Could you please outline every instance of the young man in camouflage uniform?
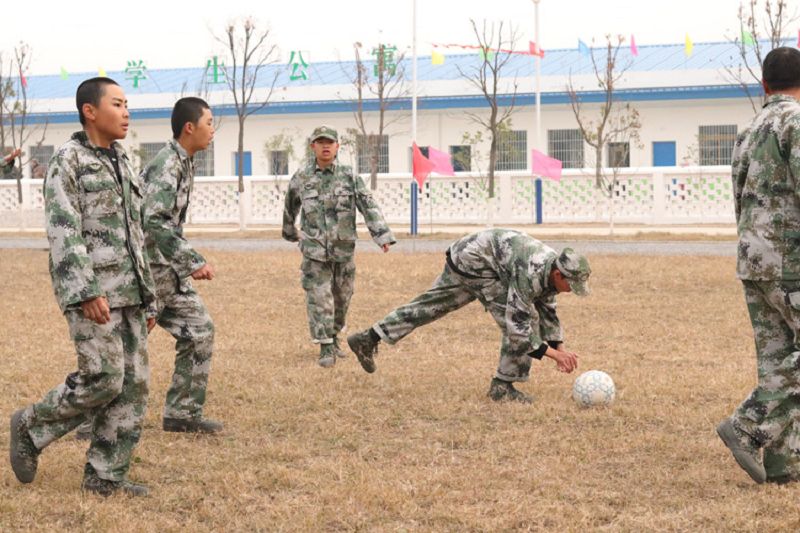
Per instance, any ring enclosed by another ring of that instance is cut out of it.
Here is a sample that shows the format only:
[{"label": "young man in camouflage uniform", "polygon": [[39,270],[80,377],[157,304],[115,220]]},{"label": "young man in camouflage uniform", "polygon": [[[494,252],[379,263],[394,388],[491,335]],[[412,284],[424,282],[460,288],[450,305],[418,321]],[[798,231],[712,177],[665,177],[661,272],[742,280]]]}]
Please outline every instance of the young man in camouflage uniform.
[{"label": "young man in camouflage uniform", "polygon": [[376,370],[374,358],[381,339],[393,345],[418,327],[432,322],[478,299],[503,332],[499,365],[488,394],[495,401],[508,400],[531,403],[530,396],[514,388],[513,382],[527,382],[532,360],[546,356],[556,361],[558,370],[569,373],[577,367],[578,356],[564,349],[563,331],[556,312],[556,293],[571,292],[583,297],[588,294],[587,280],[591,272],[587,259],[567,247],[559,254],[539,241],[517,231],[502,229],[490,229],[468,235],[453,243],[446,252],[444,270],[430,289],[407,304],[396,309],[367,330],[349,336],[347,340],[362,366],[369,374]]},{"label": "young man in camouflage uniform", "polygon": [[144,228],[151,269],[156,283],[158,308],[157,323],[175,338],[177,352],[171,386],[167,392],[163,416],[164,431],[215,433],[222,430],[223,424],[203,417],[203,413],[214,342],[214,324],[201,298],[192,286],[191,280],[213,280],[214,268],[191,245],[183,235],[183,225],[187,216],[194,177],[194,155],[208,147],[214,136],[214,119],[207,103],[200,98],[189,97],[178,100],[173,109],[171,123],[174,136],[145,168],[141,176],[146,187],[144,217]]},{"label": "young man in camouflage uniform", "polygon": [[800,481],[800,352],[797,341],[800,330],[800,101],[800,51],[783,46],[773,50],[766,56],[762,69],[763,84],[767,99],[761,111],[737,139],[733,154],[732,175],[738,235],[737,277],[742,280],[747,306],[754,332],[758,372],[758,385],[731,416],[719,424],[717,432],[740,466],[758,483]]},{"label": "young man in camouflage uniform", "polygon": [[5,178],[10,174],[14,167],[14,163],[15,159],[21,155],[21,149],[18,148],[3,158],[0,158],[0,179]]},{"label": "young man in camouflage uniform", "polygon": [[[336,156],[339,148],[337,132],[332,127],[320,126],[314,130],[310,138],[315,161],[304,169],[297,171],[291,179],[285,200],[282,235],[285,240],[299,243],[303,258],[301,266],[302,286],[305,291],[310,332],[313,342],[320,344],[319,365],[326,368],[334,365],[337,357],[345,357],[339,346],[338,335],[344,328],[355,277],[355,264],[353,259],[356,237],[356,210],[361,212],[374,242],[385,252],[396,242],[383,217],[377,204],[360,177],[354,176],[351,169],[336,162]],[[294,221],[301,211],[301,230],[298,234]]]},{"label": "young man in camouflage uniform", "polygon": [[106,496],[119,491],[133,495],[146,495],[147,487],[127,481],[131,455],[140,437],[148,390],[147,331],[156,322],[146,320],[145,307],[155,300],[154,286],[144,249],[144,237],[141,226],[142,190],[125,151],[117,141],[126,137],[129,119],[124,91],[109,78],[94,78],[83,82],[77,89],[76,100],[83,131],[74,134],[52,157],[44,187],[46,228],[50,247],[50,270],[56,299],[66,318],[78,358],[78,370],[68,375],[64,383],[51,390],[42,400],[14,413],[11,419],[10,460],[15,475],[22,483],[32,483],[38,466],[38,457],[43,449],[90,417],[93,421],[91,444],[88,449],[83,488]]}]

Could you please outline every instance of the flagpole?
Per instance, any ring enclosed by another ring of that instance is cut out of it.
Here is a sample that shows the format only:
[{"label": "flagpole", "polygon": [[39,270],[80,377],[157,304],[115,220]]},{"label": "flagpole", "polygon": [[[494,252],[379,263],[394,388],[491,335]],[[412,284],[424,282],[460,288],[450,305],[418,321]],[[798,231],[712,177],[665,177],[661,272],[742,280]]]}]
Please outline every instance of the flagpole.
[{"label": "flagpole", "polygon": [[[417,137],[417,85],[418,81],[417,64],[417,0],[412,0],[412,129],[412,143],[416,143]],[[418,201],[418,195],[415,181],[412,174],[412,184],[411,189],[414,196],[411,201],[415,207]],[[415,252],[416,232],[413,232],[413,250]],[[418,215],[416,207],[413,210],[415,218]],[[417,221],[413,221],[412,226],[417,226]]]},{"label": "flagpole", "polygon": [[[535,59],[536,70],[535,79],[535,108],[536,130],[536,149],[541,150],[541,72],[541,53],[543,49],[540,39],[539,28],[539,6],[540,0],[533,0],[534,5],[535,31],[534,36],[537,53]],[[541,215],[539,207],[541,203],[540,195],[542,190],[541,183],[534,178],[534,189],[537,193],[537,197],[534,203],[534,221],[541,224]],[[543,150],[546,154],[548,150]]]}]

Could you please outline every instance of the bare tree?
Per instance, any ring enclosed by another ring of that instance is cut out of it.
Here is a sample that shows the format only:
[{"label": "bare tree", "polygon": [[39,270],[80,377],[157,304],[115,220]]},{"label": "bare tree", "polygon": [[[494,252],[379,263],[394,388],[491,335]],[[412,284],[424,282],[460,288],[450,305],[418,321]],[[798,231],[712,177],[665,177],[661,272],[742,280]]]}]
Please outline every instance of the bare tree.
[{"label": "bare tree", "polygon": [[[396,49],[381,43],[372,53],[377,57],[371,73],[361,56],[362,43],[354,42],[355,62],[352,72],[343,62],[342,67],[355,89],[355,95],[353,113],[357,131],[355,147],[356,154],[367,152],[369,158],[370,186],[373,190],[377,188],[377,176],[379,168],[381,142],[392,124],[400,120],[402,116],[389,117],[387,113],[400,99],[408,94],[406,86],[405,70],[403,65],[404,53],[395,54]],[[370,118],[369,112],[365,110],[365,103],[372,101],[377,102],[377,128],[372,128],[373,122]]]},{"label": "bare tree", "polygon": [[490,109],[488,118],[477,113],[467,112],[466,114],[472,122],[482,127],[488,132],[490,139],[488,178],[489,199],[494,197],[495,181],[495,170],[498,158],[499,143],[515,110],[515,104],[518,86],[516,72],[514,72],[510,95],[511,99],[508,106],[500,106],[499,96],[507,94],[507,87],[501,85],[501,77],[509,66],[513,54],[512,50],[518,38],[517,32],[514,28],[506,27],[503,22],[489,24],[484,20],[480,29],[474,19],[470,19],[475,37],[481,52],[482,59],[478,66],[464,69],[456,65],[459,75],[477,88],[487,101]]},{"label": "bare tree", "polygon": [[[612,42],[612,37],[607,35],[604,61],[599,61],[593,48],[590,53],[595,80],[604,97],[596,112],[587,111],[570,75],[567,89],[572,110],[584,142],[594,149],[595,185],[610,200],[610,222],[613,233],[613,202],[619,175],[619,169],[629,157],[631,143],[639,143],[639,132],[641,125],[638,111],[628,103],[623,104],[615,99],[615,89],[626,71],[631,65],[630,61],[621,65],[618,60],[618,54],[625,40],[623,36],[617,36],[616,43]],[[612,143],[621,149],[609,158],[607,167],[603,167],[603,154]]]},{"label": "bare tree", "polygon": [[[729,39],[736,46],[737,56],[734,64],[724,67],[725,74],[742,88],[747,95],[754,112],[758,111],[763,103],[764,95],[761,89],[761,67],[764,58],[769,51],[783,45],[783,31],[799,19],[795,12],[789,13],[787,0],[746,0],[738,7],[739,34]],[[754,92],[753,85],[759,87]]]},{"label": "bare tree", "polygon": [[[13,58],[6,60],[0,52],[0,153],[4,154],[8,151],[18,148],[23,149],[26,145],[30,148],[38,148],[44,140],[47,127],[47,122],[40,124],[31,123],[29,115],[33,112],[28,97],[28,87],[24,75],[30,66],[31,58],[31,49],[26,43],[21,42],[13,49]],[[22,188],[21,181],[22,175],[21,168],[16,173],[18,198],[18,202],[22,204]],[[29,164],[33,154],[27,154],[27,158],[20,157],[21,166]],[[37,160],[38,165],[44,163]]]},{"label": "bare tree", "polygon": [[279,59],[279,51],[276,45],[270,42],[271,33],[269,28],[261,28],[254,18],[247,17],[227,24],[224,37],[214,36],[217,41],[227,47],[227,63],[223,67],[227,85],[233,97],[238,121],[237,163],[238,171],[238,184],[240,211],[240,226],[244,225],[244,205],[242,197],[244,190],[244,144],[245,122],[248,117],[266,107],[270,100],[280,72],[276,70],[272,78],[256,93],[260,78],[268,65],[276,63]]}]

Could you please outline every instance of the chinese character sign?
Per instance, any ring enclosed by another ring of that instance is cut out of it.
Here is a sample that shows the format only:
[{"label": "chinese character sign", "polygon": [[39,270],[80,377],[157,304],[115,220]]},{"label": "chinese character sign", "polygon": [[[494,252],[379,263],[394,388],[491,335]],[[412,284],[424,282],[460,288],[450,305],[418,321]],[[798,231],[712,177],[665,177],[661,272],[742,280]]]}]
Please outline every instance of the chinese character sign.
[{"label": "chinese character sign", "polygon": [[304,58],[301,51],[291,51],[288,65],[292,67],[292,71],[290,75],[290,81],[303,80],[307,80],[309,79],[307,71],[308,64]]},{"label": "chinese character sign", "polygon": [[147,68],[142,60],[137,61],[128,61],[127,66],[125,70],[126,78],[127,79],[133,82],[133,87],[138,89],[140,80],[148,79],[145,72]]},{"label": "chinese character sign", "polygon": [[376,56],[376,62],[373,69],[375,78],[379,76],[380,65],[382,65],[382,70],[389,73],[393,77],[396,71],[396,63],[395,54],[397,51],[397,47],[393,46],[379,45],[379,47],[372,50],[372,55]]},{"label": "chinese character sign", "polygon": [[208,60],[206,66],[206,71],[208,78],[208,84],[215,84],[224,83],[223,77],[225,73],[224,70],[224,65],[218,60],[218,56],[214,56],[213,58]]}]

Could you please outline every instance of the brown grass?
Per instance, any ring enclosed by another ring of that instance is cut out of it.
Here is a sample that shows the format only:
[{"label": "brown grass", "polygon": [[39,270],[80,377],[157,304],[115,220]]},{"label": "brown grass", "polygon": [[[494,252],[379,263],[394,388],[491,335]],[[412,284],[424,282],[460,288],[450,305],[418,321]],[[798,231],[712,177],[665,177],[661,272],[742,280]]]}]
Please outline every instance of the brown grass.
[{"label": "brown grass", "polygon": [[[225,421],[228,430],[220,437],[197,437],[162,433],[159,419],[173,358],[171,338],[159,330],[151,337],[151,399],[144,432],[130,476],[150,484],[154,494],[147,499],[99,498],[79,492],[85,446],[68,436],[44,451],[35,483],[19,485],[4,458],[0,486],[0,530],[167,531],[415,531],[588,530],[629,531],[747,530],[774,531],[798,529],[797,486],[757,486],[739,469],[714,433],[713,427],[749,392],[755,378],[752,338],[731,258],[593,257],[593,295],[584,301],[568,294],[559,299],[570,347],[581,354],[581,371],[599,367],[613,375],[618,387],[618,400],[611,409],[581,410],[569,399],[573,377],[557,373],[552,362],[534,363],[531,381],[519,387],[537,396],[534,406],[492,404],[485,396],[497,359],[499,331],[477,303],[416,332],[396,347],[382,347],[376,375],[365,375],[352,355],[329,371],[316,367],[316,349],[309,343],[296,253],[210,253],[220,277],[200,288],[217,322],[217,347],[206,414]],[[0,314],[4,321],[0,353],[2,382],[0,448],[8,448],[7,419],[13,410],[37,399],[74,369],[74,354],[51,293],[44,252],[1,250],[0,255]],[[441,269],[441,254],[395,255],[362,254],[350,323],[361,329],[428,286]]]}]

